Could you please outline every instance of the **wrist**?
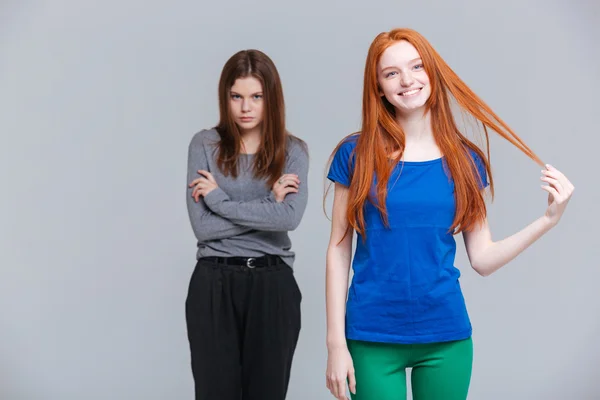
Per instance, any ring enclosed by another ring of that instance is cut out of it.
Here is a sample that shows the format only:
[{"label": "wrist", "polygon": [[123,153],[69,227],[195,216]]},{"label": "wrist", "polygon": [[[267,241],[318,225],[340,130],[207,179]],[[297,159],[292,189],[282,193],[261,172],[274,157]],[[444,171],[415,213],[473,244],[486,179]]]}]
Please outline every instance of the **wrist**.
[{"label": "wrist", "polygon": [[551,217],[546,214],[543,215],[541,219],[543,225],[546,230],[549,230],[556,226],[558,223],[558,219]]},{"label": "wrist", "polygon": [[204,197],[204,202],[211,210],[216,212],[215,208],[216,208],[223,202],[229,199],[226,193],[218,187],[207,193]]},{"label": "wrist", "polygon": [[328,351],[332,351],[342,349],[347,349],[347,343],[345,338],[339,338],[329,339],[328,337],[326,344]]},{"label": "wrist", "polygon": [[218,186],[216,186],[206,191],[205,196],[211,193],[212,192],[214,192],[217,188],[218,190]]}]

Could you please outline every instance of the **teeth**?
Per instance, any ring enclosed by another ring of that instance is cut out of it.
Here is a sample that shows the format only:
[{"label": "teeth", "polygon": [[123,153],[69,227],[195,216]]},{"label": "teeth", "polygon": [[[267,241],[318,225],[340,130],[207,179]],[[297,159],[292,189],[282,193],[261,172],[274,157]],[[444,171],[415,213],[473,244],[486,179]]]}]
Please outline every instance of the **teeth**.
[{"label": "teeth", "polygon": [[400,95],[403,96],[408,96],[416,93],[421,89],[417,89],[413,90],[401,93]]}]

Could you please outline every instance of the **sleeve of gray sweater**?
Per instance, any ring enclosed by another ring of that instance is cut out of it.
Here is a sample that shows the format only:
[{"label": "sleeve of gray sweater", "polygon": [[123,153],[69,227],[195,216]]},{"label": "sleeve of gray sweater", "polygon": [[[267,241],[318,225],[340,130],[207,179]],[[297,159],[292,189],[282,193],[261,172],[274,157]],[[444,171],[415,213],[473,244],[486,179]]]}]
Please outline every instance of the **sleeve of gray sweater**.
[{"label": "sleeve of gray sweater", "polygon": [[209,193],[204,199],[206,206],[215,213],[225,218],[232,223],[253,229],[265,231],[291,231],[296,229],[299,225],[307,205],[308,195],[308,179],[309,159],[308,154],[301,144],[293,140],[290,145],[284,173],[289,174],[297,174],[300,180],[298,193],[287,194],[283,202],[277,203],[272,196],[262,199],[247,201],[234,201],[222,190],[218,188]]},{"label": "sleeve of gray sweater", "polygon": [[[203,198],[201,196],[197,204],[191,195],[192,189],[188,187],[186,197],[187,207],[193,231],[198,241],[203,242],[222,239],[242,234],[251,231],[251,228],[239,225],[221,216],[216,214],[207,207]],[[199,143],[198,137],[190,143],[188,150],[188,163],[187,184],[197,178],[196,171],[201,168],[208,169],[208,161],[204,149]]]}]

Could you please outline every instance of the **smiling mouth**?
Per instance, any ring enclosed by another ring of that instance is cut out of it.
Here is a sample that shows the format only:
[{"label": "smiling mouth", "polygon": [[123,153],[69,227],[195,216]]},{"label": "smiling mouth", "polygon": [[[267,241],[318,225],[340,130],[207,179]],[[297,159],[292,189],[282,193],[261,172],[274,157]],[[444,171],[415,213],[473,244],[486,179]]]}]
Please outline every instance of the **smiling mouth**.
[{"label": "smiling mouth", "polygon": [[406,97],[414,95],[418,93],[423,89],[421,88],[417,88],[419,89],[415,89],[407,91],[398,94],[401,96]]}]

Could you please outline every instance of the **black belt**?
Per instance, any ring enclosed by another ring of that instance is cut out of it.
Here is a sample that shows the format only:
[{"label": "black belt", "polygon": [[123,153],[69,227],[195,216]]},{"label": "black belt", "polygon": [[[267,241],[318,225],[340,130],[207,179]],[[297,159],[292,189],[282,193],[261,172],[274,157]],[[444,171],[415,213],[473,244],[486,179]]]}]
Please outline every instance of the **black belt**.
[{"label": "black belt", "polygon": [[279,265],[284,263],[282,259],[278,256],[272,255],[266,255],[259,257],[219,257],[215,256],[203,257],[198,260],[200,261],[204,261],[218,264],[240,266],[244,266],[250,268],[265,267]]}]

